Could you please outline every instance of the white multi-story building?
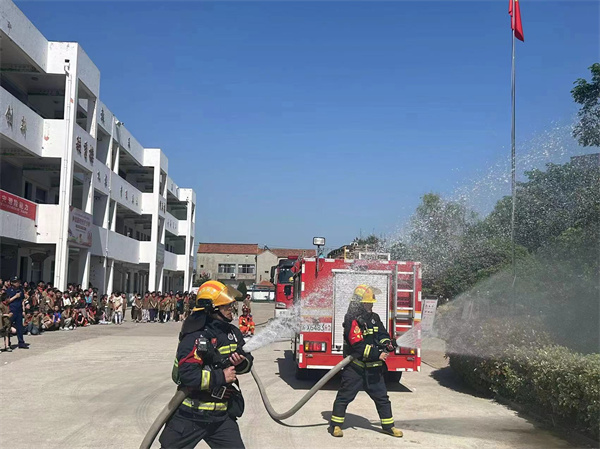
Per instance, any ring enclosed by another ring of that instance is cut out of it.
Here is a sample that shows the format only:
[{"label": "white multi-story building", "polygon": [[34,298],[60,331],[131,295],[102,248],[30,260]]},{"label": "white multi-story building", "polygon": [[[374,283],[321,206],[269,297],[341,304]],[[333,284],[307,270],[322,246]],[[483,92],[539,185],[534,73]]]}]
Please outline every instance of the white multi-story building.
[{"label": "white multi-story building", "polygon": [[69,282],[96,287],[101,291],[187,290],[191,288],[193,269],[196,195],[192,189],[181,188],[168,176],[168,159],[160,149],[143,147],[100,99],[100,72],[78,43],[48,41],[10,0],[1,0],[0,5],[0,278],[16,275],[30,281],[45,280],[64,290]]}]

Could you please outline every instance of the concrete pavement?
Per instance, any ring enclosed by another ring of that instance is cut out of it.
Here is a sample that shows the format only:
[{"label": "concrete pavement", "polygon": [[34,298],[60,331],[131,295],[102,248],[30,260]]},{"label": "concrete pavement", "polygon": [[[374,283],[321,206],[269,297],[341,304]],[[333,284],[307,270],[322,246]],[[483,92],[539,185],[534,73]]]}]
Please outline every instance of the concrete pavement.
[{"label": "concrete pavement", "polygon": [[[138,324],[127,322],[121,326],[94,326],[69,332],[55,332],[28,338],[32,349],[0,354],[0,447],[13,449],[30,448],[137,448],[153,420],[175,391],[170,377],[177,341],[178,323],[154,324]],[[406,373],[401,385],[394,386],[390,392],[397,427],[405,432],[405,438],[395,439],[380,432],[374,404],[364,392],[349,406],[344,439],[333,438],[326,431],[331,408],[340,380],[335,378],[297,413],[282,425],[272,421],[266,412],[251,374],[240,378],[246,401],[246,412],[239,422],[246,448],[340,448],[344,447],[497,448],[571,448],[568,442],[503,406],[488,399],[475,396],[464,390],[448,368],[436,369],[424,364],[421,373]],[[267,388],[270,399],[277,411],[287,410],[307,392],[315,380],[301,381],[295,380],[289,341],[281,341],[255,351],[255,367]],[[252,308],[256,322],[263,322],[273,314],[273,304],[257,304]],[[203,442],[197,447],[208,447]]]}]

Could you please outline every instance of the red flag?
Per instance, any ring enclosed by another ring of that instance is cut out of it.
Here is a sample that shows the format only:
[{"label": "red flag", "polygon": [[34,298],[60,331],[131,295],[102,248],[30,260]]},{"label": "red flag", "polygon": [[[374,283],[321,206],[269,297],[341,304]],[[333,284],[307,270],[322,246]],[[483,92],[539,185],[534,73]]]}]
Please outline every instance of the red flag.
[{"label": "red flag", "polygon": [[[511,28],[514,32],[516,38],[524,42],[524,37],[520,11],[519,0],[509,0],[509,14],[511,17]],[[513,9],[514,11],[514,17],[513,14]]]}]

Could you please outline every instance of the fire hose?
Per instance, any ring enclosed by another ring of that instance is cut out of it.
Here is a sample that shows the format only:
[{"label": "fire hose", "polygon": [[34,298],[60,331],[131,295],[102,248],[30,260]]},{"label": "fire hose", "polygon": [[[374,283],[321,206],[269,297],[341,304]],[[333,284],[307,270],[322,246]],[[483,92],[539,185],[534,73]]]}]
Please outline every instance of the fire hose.
[{"label": "fire hose", "polygon": [[[273,408],[267,396],[265,388],[256,371],[253,366],[251,372],[259,390],[262,399],[266,409],[272,419],[278,422],[292,416],[301,408],[337,373],[354,359],[352,356],[347,356],[326,374],[292,407],[288,411],[281,413],[276,412]],[[140,449],[149,449],[161,429],[175,411],[192,390],[184,387],[179,389],[176,393],[161,411],[149,429],[145,437],[140,446]]]}]

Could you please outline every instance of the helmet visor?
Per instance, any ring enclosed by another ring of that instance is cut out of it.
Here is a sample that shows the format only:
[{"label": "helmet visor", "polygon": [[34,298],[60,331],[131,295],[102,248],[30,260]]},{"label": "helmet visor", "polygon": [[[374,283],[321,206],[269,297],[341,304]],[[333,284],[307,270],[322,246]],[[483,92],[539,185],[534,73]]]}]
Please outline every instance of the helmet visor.
[{"label": "helmet visor", "polygon": [[241,292],[234,288],[226,285],[226,289],[220,292],[219,297],[213,303],[216,307],[229,304],[235,302],[237,298],[243,296]]}]

